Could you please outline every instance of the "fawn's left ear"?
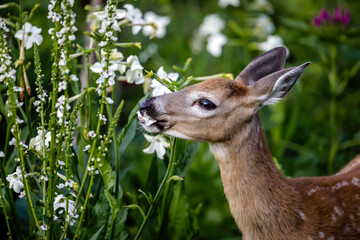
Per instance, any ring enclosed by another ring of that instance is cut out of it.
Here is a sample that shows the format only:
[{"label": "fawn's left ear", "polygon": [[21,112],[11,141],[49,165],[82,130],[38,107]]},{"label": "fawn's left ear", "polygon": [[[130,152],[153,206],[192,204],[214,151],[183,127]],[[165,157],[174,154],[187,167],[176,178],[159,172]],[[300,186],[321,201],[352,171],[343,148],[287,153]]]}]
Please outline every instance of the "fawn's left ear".
[{"label": "fawn's left ear", "polygon": [[252,94],[259,102],[260,106],[272,104],[277,102],[281,100],[292,87],[303,72],[306,68],[306,67],[310,65],[310,62],[307,62],[297,67],[294,67],[281,70],[266,76],[259,80],[254,84],[250,87]]}]

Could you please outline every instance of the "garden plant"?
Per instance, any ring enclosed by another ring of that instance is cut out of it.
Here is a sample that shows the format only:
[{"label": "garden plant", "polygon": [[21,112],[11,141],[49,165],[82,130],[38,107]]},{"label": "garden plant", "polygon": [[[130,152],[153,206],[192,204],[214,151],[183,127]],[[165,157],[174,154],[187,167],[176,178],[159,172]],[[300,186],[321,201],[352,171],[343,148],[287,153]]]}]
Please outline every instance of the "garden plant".
[{"label": "garden plant", "polygon": [[[265,133],[277,167],[288,177],[328,175],[335,173],[360,152],[360,86],[359,75],[360,64],[359,17],[355,14],[360,8],[358,1],[320,1],[316,3],[297,0],[285,2],[278,0],[268,1],[264,0],[134,1],[107,0],[102,1],[52,0],[5,0],[0,3],[0,153],[0,239],[241,239],[241,233],[234,222],[224,195],[218,165],[211,153],[207,143],[199,143],[162,135],[149,134],[139,127],[137,116],[140,102],[149,97],[178,91],[186,87],[211,78],[226,78],[231,80],[257,55],[278,46],[286,46],[289,67],[311,60],[311,65],[286,99],[261,111]],[[145,126],[153,123],[151,119],[145,119]]]}]

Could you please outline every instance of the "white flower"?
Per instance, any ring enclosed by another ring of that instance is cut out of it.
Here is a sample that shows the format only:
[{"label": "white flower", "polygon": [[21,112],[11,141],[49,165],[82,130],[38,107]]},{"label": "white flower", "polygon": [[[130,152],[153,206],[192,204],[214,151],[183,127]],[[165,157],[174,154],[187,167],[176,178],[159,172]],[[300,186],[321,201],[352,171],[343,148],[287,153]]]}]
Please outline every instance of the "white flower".
[{"label": "white flower", "polygon": [[92,172],[93,171],[95,170],[95,167],[93,166],[88,166],[88,171]]},{"label": "white flower", "polygon": [[199,31],[200,35],[205,36],[219,33],[223,30],[225,26],[225,22],[220,18],[218,14],[210,14],[204,18],[203,22],[200,26],[200,27]]},{"label": "white flower", "polygon": [[58,92],[61,92],[62,90],[66,90],[67,84],[65,80],[64,80],[60,82],[59,81]]},{"label": "white flower", "polygon": [[221,54],[222,50],[222,46],[227,42],[227,38],[222,34],[221,33],[217,33],[210,36],[208,39],[207,47],[207,51],[211,54],[216,57],[219,57]]},{"label": "white flower", "polygon": [[132,33],[135,35],[139,33],[141,31],[142,27],[143,26],[139,26],[136,24],[141,24],[145,23],[145,21],[142,17],[142,13],[140,9],[136,8],[131,4],[125,4],[124,7],[126,10],[126,18],[130,20],[132,24],[134,24],[136,25],[132,27]]},{"label": "white flower", "polygon": [[20,141],[19,145],[27,149],[28,148],[28,144],[27,146],[24,141]]},{"label": "white flower", "polygon": [[107,42],[106,41],[102,41],[98,44],[101,48],[102,47],[106,46]]},{"label": "white flower", "polygon": [[73,181],[69,179],[65,182],[65,187],[69,188],[73,188],[74,181]]},{"label": "white flower", "polygon": [[100,120],[104,121],[102,122],[105,123],[106,123],[107,119],[104,115],[100,114],[99,115]]},{"label": "white flower", "polygon": [[[164,94],[172,92],[165,86],[160,83],[155,79],[153,79],[150,86],[151,87],[153,88],[152,95],[155,96],[163,95]],[[179,74],[177,73],[169,73],[169,74],[164,71],[163,67],[160,67],[157,72],[156,74],[157,74],[159,78],[164,79],[168,81],[177,81]]]},{"label": "white flower", "polygon": [[48,225],[44,224],[40,226],[41,230],[46,231],[48,227],[46,226]]},{"label": "white flower", "polygon": [[272,49],[276,47],[283,46],[283,41],[281,37],[277,35],[269,35],[267,38],[267,40],[258,44],[258,49],[262,50],[263,51],[267,51]]},{"label": "white flower", "polygon": [[84,152],[89,150],[91,147],[91,145],[89,144],[85,146],[83,152],[84,150]]},{"label": "white flower", "polygon": [[113,71],[117,70],[118,67],[116,63],[111,64],[108,68],[108,70],[106,70],[104,69],[106,64],[105,62],[101,63],[97,62],[91,66],[90,69],[94,72],[100,74],[100,76],[96,81],[96,82],[99,86],[103,84],[106,78],[107,79],[110,86],[114,85],[115,83],[114,79],[115,77],[115,72]]},{"label": "white flower", "polygon": [[104,64],[97,62],[93,64],[90,68],[93,72],[97,73],[101,73],[102,72],[104,67],[105,67],[105,62]]},{"label": "white flower", "polygon": [[[146,22],[151,23],[155,23],[156,27],[156,32],[155,36],[158,38],[163,38],[166,34],[166,27],[170,22],[170,18],[167,16],[159,16],[152,12],[146,12],[144,16]],[[146,36],[150,36],[151,35],[153,31],[153,27],[151,26],[144,26],[143,30],[143,34]]]},{"label": "white flower", "polygon": [[89,131],[88,135],[92,138],[96,137],[96,133],[95,132],[91,130],[92,131]]},{"label": "white flower", "polygon": [[150,141],[150,146],[143,150],[144,153],[151,154],[155,152],[156,152],[157,156],[159,159],[163,159],[164,156],[166,152],[166,148],[170,147],[170,145],[162,135],[151,136],[146,134],[144,134],[144,136],[149,143]]},{"label": "white flower", "polygon": [[220,6],[218,7],[225,8],[230,5],[234,6],[235,7],[241,6],[240,5],[240,1],[238,0],[219,0],[218,5]]},{"label": "white flower", "polygon": [[15,86],[14,89],[15,92],[22,92],[23,90],[23,88]]},{"label": "white flower", "polygon": [[65,187],[66,186],[62,183],[61,183],[57,185],[56,185],[58,189],[61,189]]},{"label": "white flower", "polygon": [[16,193],[20,193],[20,191],[24,188],[23,179],[21,172],[21,168],[18,166],[16,170],[13,174],[9,174],[6,178],[7,182],[8,180],[10,184],[9,186],[10,190],[12,187],[13,189]]},{"label": "white flower", "polygon": [[41,182],[42,181],[45,180],[43,181],[48,181],[48,177],[43,175],[40,177]]},{"label": "white flower", "polygon": [[16,141],[17,140],[13,137],[9,142],[10,147],[11,145],[15,145]]},{"label": "white flower", "polygon": [[106,100],[109,104],[113,104],[115,102],[109,97],[104,98],[106,99]]},{"label": "white flower", "polygon": [[72,81],[78,81],[79,79],[76,75],[72,74],[71,73],[70,78]]},{"label": "white flower", "polygon": [[34,41],[38,45],[42,44],[43,38],[40,33],[41,33],[42,29],[35,26],[33,26],[28,22],[26,22],[22,27],[22,29],[17,31],[15,35],[15,38],[19,39],[21,42],[24,34],[24,45],[26,49],[30,49],[33,45]]},{"label": "white flower", "polygon": [[21,191],[19,195],[19,198],[21,198],[25,197],[25,191]]},{"label": "white flower", "polygon": [[142,73],[143,68],[140,63],[137,56],[132,55],[127,58],[127,63],[130,67],[126,72],[126,78],[128,83],[142,84],[144,82],[143,73],[143,71]]},{"label": "white flower", "polygon": [[5,155],[3,151],[0,151],[0,157],[5,157]]},{"label": "white flower", "polygon": [[270,18],[270,17],[264,14],[262,14],[257,18],[255,20],[255,27],[254,31],[259,33],[260,34],[268,35],[272,33],[275,29],[275,27]]},{"label": "white flower", "polygon": [[[65,211],[66,207],[66,199],[64,195],[60,194],[56,196],[54,202],[54,211],[57,211],[57,209],[62,208],[58,213],[61,214]],[[76,212],[73,210],[75,210],[74,206],[75,202],[73,200],[69,199],[68,200],[68,212],[70,213]],[[67,216],[67,220],[69,220],[69,216]],[[55,221],[57,218],[57,216],[55,216]]]},{"label": "white flower", "polygon": [[19,124],[21,124],[25,121],[19,118],[16,118],[16,122]]},{"label": "white flower", "polygon": [[[37,134],[38,134],[37,136],[31,139],[29,144],[30,148],[34,148],[38,151],[41,152],[44,145],[42,139],[42,130],[38,130]],[[48,132],[44,131],[45,135],[45,147],[48,148],[51,141],[51,133],[49,130]]]},{"label": "white flower", "polygon": [[59,165],[64,166],[65,166],[65,162],[61,161],[63,160],[58,160]]},{"label": "white flower", "polygon": [[7,32],[11,31],[7,28],[5,21],[5,19],[4,21],[1,17],[0,20],[0,29],[2,29],[6,32]]}]

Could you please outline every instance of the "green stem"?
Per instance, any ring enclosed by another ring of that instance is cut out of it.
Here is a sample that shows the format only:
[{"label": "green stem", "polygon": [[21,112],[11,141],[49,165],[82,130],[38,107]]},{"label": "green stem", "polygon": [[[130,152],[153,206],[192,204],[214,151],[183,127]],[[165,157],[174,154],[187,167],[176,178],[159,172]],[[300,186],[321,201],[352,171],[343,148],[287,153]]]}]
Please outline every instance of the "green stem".
[{"label": "green stem", "polygon": [[165,187],[171,171],[172,171],[174,161],[175,157],[175,150],[176,138],[174,138],[172,142],[172,146],[171,154],[168,166],[164,177],[159,187],[152,203],[150,206],[149,210],[148,210],[144,220],[143,221],[134,239],[135,240],[139,239],[141,235],[149,221],[153,212],[162,193]]},{"label": "green stem", "polygon": [[18,135],[16,139],[17,143],[16,144],[18,151],[18,152],[20,159],[20,164],[21,172],[23,180],[24,187],[26,198],[28,209],[29,210],[30,208],[30,215],[33,220],[34,220],[37,227],[42,237],[45,239],[45,236],[42,230],[41,229],[39,222],[36,216],[33,204],[31,199],[30,190],[27,179],[26,180],[25,166],[25,162],[23,154],[23,152],[19,143],[20,141],[20,135],[18,129],[18,125],[16,125],[16,129],[15,131],[17,134]]},{"label": "green stem", "polygon": [[92,187],[94,180],[94,176],[96,175],[92,174],[90,180],[89,186],[88,189],[84,203],[82,210],[82,211],[79,222],[78,221],[78,226],[75,233],[73,240],[77,239],[78,237],[79,232],[81,225],[82,222],[85,214],[84,215],[86,208],[87,202],[88,202],[91,191],[91,187]]},{"label": "green stem", "polygon": [[0,178],[0,198],[1,204],[3,209],[4,215],[5,218],[8,231],[8,234],[7,235],[9,238],[11,240],[13,239],[10,225],[9,220],[9,216],[8,218],[6,207],[4,199],[5,201],[5,199],[2,193],[2,187],[1,187],[3,184],[2,185],[2,181]]}]

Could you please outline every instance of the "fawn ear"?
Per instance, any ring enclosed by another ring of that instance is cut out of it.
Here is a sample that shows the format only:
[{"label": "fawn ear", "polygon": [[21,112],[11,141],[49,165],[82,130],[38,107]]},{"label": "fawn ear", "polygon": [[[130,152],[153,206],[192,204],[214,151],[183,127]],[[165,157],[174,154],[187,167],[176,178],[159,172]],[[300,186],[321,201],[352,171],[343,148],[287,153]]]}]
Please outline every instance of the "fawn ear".
[{"label": "fawn ear", "polygon": [[256,82],[260,79],[270,74],[283,69],[286,58],[287,49],[284,47],[277,47],[264,53],[252,60],[242,72],[236,77],[235,81],[240,81],[249,86],[253,85]]},{"label": "fawn ear", "polygon": [[292,87],[303,72],[306,68],[306,67],[310,65],[310,62],[307,62],[297,67],[294,67],[281,70],[266,76],[259,80],[254,84],[250,87],[253,95],[259,100],[260,106],[272,104],[277,102],[281,100]]}]

